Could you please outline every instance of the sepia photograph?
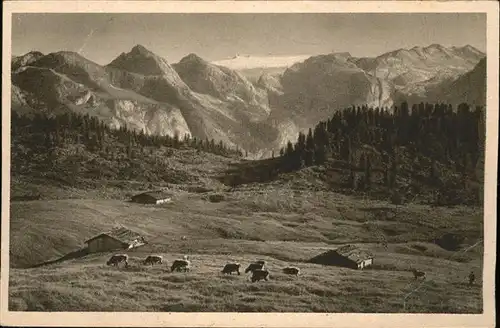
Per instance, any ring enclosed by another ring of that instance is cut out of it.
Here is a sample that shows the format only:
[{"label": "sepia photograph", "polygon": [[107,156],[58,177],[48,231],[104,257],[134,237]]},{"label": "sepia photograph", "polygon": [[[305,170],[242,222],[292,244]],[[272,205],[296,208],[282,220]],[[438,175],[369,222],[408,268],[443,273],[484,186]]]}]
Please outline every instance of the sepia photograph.
[{"label": "sepia photograph", "polygon": [[[245,313],[479,315],[461,323],[463,327],[478,322],[492,327],[495,251],[498,120],[498,3],[484,2],[454,11],[453,6],[429,7],[417,3],[395,10],[398,3],[315,3],[292,10],[294,4],[268,2],[261,12],[251,3],[234,4],[207,1],[192,7],[178,3],[102,2],[71,1],[48,4],[33,1],[39,5],[10,3],[4,16],[4,33],[2,109],[2,316],[52,312],[99,313],[227,313],[226,319]],[[301,321],[311,328],[320,318]],[[287,318],[271,324],[286,325]],[[165,319],[163,325],[176,325]]]}]

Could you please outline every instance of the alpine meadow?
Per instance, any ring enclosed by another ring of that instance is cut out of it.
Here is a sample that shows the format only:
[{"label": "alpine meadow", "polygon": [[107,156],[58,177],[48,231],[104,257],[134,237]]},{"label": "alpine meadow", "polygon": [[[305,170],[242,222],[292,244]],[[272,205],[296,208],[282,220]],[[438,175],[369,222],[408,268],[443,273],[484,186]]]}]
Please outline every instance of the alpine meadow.
[{"label": "alpine meadow", "polygon": [[483,314],[484,192],[486,134],[486,15],[467,13],[417,14],[375,13],[289,14],[30,14],[13,14],[11,74],[11,143],[9,311],[213,312],[428,313]]}]

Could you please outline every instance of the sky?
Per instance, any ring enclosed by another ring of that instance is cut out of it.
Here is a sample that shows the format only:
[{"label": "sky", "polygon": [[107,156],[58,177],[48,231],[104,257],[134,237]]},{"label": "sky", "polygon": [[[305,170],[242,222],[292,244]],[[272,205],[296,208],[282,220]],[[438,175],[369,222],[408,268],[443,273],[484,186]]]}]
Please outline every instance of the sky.
[{"label": "sky", "polygon": [[436,43],[446,46],[463,46],[469,44],[486,53],[486,14],[452,13],[421,14],[377,13],[282,14],[122,14],[82,13],[50,14],[31,13],[27,14],[12,14],[12,55],[19,55],[35,50],[47,53],[65,50],[78,52],[87,58],[101,64],[107,64],[123,52],[128,52],[133,46],[140,44],[173,63],[190,53],[194,53],[209,61],[226,59],[239,54],[259,56],[280,56],[325,54],[332,52],[350,52],[352,56],[367,57],[376,56],[389,51],[417,46],[426,46]]}]

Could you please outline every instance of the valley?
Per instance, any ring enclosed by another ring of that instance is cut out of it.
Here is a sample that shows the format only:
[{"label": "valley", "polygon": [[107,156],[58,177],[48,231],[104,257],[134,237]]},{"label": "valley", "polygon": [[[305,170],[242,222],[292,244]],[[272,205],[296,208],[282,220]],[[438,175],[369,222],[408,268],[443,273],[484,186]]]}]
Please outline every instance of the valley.
[{"label": "valley", "polygon": [[[52,175],[42,174],[44,165],[40,160],[37,170],[19,171],[22,166],[17,165],[12,177],[10,219],[10,269],[9,308],[14,311],[123,311],[326,312],[357,312],[480,313],[482,308],[481,285],[483,220],[482,208],[475,206],[441,206],[413,203],[395,205],[390,200],[337,191],[347,173],[339,174],[336,181],[325,182],[322,177],[323,169],[318,166],[283,174],[269,182],[252,182],[230,186],[218,180],[233,171],[260,169],[254,162],[187,149],[166,147],[154,151],[155,156],[166,156],[168,173],[160,179],[149,154],[142,158],[143,168],[130,176],[98,177],[97,172],[108,172],[119,163],[117,159],[110,162],[99,161],[99,171],[93,170],[90,158],[98,153],[81,151],[79,174],[72,179],[66,175],[70,153],[61,150]],[[115,252],[81,253],[86,239],[121,225],[140,233],[147,241],[146,245],[125,251],[130,257],[129,268],[106,266],[105,262]],[[363,271],[309,263],[311,257],[346,244],[355,245],[374,254],[374,264]],[[270,274],[270,281],[251,283],[247,274],[225,276],[220,273],[224,264],[233,261],[241,262],[243,268],[256,259],[264,259]],[[169,190],[173,202],[160,205],[145,205],[130,202],[130,197],[145,190]],[[446,250],[435,242],[447,232],[463,237],[459,250]],[[189,273],[169,272],[172,261],[185,255],[189,256],[193,266]],[[148,254],[161,254],[166,262],[151,268],[140,263]],[[285,276],[280,270],[291,265],[301,268],[299,277]],[[414,281],[411,268],[426,271],[427,281]],[[479,278],[474,286],[467,286],[467,274],[473,270]],[[38,200],[21,200],[26,195],[35,195]],[[122,158],[121,165],[126,165],[130,159]]]},{"label": "valley", "polygon": [[[228,311],[251,312],[260,311],[283,312],[434,312],[481,313],[481,287],[467,285],[467,275],[471,270],[481,272],[482,244],[466,252],[449,252],[436,245],[432,240],[441,233],[452,231],[467,234],[470,245],[480,239],[482,223],[481,210],[463,207],[448,209],[417,205],[398,207],[386,202],[365,200],[329,192],[317,192],[259,185],[259,189],[247,187],[220,193],[224,200],[213,204],[204,193],[175,192],[173,203],[157,206],[127,203],[127,198],[104,200],[88,198],[30,201],[14,201],[11,205],[11,249],[10,310],[38,311]],[[128,251],[131,265],[128,269],[108,267],[104,263],[112,253],[99,253],[35,268],[21,268],[56,259],[83,246],[83,241],[100,232],[110,230],[116,223],[140,232],[149,240],[147,245]],[[310,258],[324,251],[346,243],[355,244],[374,253],[374,266],[360,271],[344,268],[306,263]],[[269,282],[251,283],[246,275],[223,276],[220,271],[225,263],[238,260],[244,266],[256,259],[266,259],[271,274]],[[194,265],[190,273],[170,273],[170,262],[187,254]],[[413,266],[425,271],[428,279],[419,291],[410,296],[404,309],[404,297],[422,282],[414,280],[410,270]],[[149,268],[139,262],[149,254],[161,254],[168,263]],[[281,274],[281,268],[293,264],[301,269],[301,275],[295,278]]]},{"label": "valley", "polygon": [[[435,45],[396,50],[373,58],[356,58],[345,52],[306,57],[269,58],[238,56],[230,60],[210,62],[192,53],[173,64],[138,44],[106,65],[97,64],[76,53],[63,51],[47,54],[33,52],[12,59],[12,84],[9,310],[18,311],[315,312],[403,313],[482,313],[484,153],[485,149],[485,55],[473,47],[446,47]],[[144,236],[147,244],[134,248],[88,254],[84,241],[117,227],[125,227]],[[313,263],[309,260],[321,253],[348,244],[373,254],[373,263],[362,270]],[[270,281],[250,282],[250,274],[224,275],[220,272],[227,262],[239,262],[243,269],[255,260],[265,260]],[[155,189],[170,193],[173,201],[153,206],[129,201],[132,196]],[[192,265],[190,272],[170,272],[171,262],[188,255]],[[129,254],[129,267],[107,265],[106,261],[117,251]],[[149,254],[160,254],[166,263],[150,267],[141,263]],[[289,265],[300,268],[300,276],[285,275],[282,270]],[[425,280],[413,276],[412,268],[425,273]],[[469,273],[475,273],[475,284],[468,285]]]}]

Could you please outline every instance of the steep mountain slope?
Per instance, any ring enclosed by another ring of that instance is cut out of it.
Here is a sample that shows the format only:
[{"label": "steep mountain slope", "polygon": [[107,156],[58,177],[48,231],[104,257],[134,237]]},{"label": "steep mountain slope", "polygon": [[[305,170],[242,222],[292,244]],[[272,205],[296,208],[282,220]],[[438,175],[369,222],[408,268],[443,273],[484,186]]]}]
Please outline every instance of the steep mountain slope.
[{"label": "steep mountain slope", "polygon": [[401,49],[384,54],[375,58],[362,58],[352,60],[358,66],[373,75],[387,80],[392,82],[398,90],[407,94],[415,93],[421,86],[418,84],[428,80],[430,83],[443,81],[449,78],[456,78],[457,76],[469,71],[486,55],[472,46],[456,47],[452,47],[448,48],[437,44],[433,44],[427,47],[414,47],[410,49]]},{"label": "steep mountain slope", "polygon": [[165,59],[153,53],[141,45],[137,45],[128,53],[123,53],[106,66],[111,67],[148,77],[151,76],[161,76],[171,87],[173,89],[179,90],[180,93],[188,93],[188,88],[171,65],[169,65]]},{"label": "steep mountain slope", "polygon": [[261,77],[265,75],[269,75],[277,77],[281,76],[288,67],[273,67],[267,68],[263,67],[265,68],[255,68],[243,69],[236,71],[243,76],[249,81],[253,83],[257,83],[260,78]]},{"label": "steep mountain slope", "polygon": [[143,75],[163,75],[168,73],[172,69],[166,60],[156,55],[141,45],[135,45],[129,53],[123,53],[107,65]]},{"label": "steep mountain slope", "polygon": [[[116,79],[122,88],[131,88],[143,95],[156,101],[168,103],[180,109],[192,135],[201,139],[208,138],[223,142],[232,147],[238,146],[251,152],[261,148],[263,144],[274,141],[260,133],[254,126],[258,121],[266,118],[269,111],[264,92],[257,93],[256,89],[247,81],[229,69],[217,67],[208,63],[196,55],[189,55],[178,63],[171,66],[166,60],[154,54],[141,46],[136,46],[128,53],[122,54],[114,61],[108,65],[107,69],[119,70]],[[138,87],[136,82],[128,85],[129,80],[135,81],[137,75],[144,78],[144,83]],[[125,78],[119,74],[129,74]]]},{"label": "steep mountain slope", "polygon": [[[168,64],[166,60],[156,55],[142,46],[138,44],[127,53],[123,53],[106,67],[109,69],[124,72],[125,78],[116,74],[119,81],[126,82],[120,86],[124,87],[132,88],[140,94],[159,102],[167,103],[177,108],[181,111],[183,116],[192,135],[203,139],[207,138],[231,142],[219,133],[209,114],[212,104],[201,99],[195,95],[189,87],[185,84],[172,66]],[[137,80],[136,76],[143,80],[142,84],[133,83],[129,84],[128,81],[133,81]]]},{"label": "steep mountain slope", "polygon": [[392,106],[391,96],[392,90],[391,84],[382,79],[375,77],[364,71],[351,61],[351,57],[347,54],[331,54],[312,57],[302,63],[296,64],[286,70],[281,79],[283,94],[279,100],[279,105],[293,116],[298,125],[304,128],[330,116],[333,110],[354,105],[368,104],[370,106],[377,107]]},{"label": "steep mountain slope", "polygon": [[58,52],[39,57],[27,54],[25,59],[14,58],[15,62],[27,64],[13,72],[12,81],[15,87],[12,94],[13,108],[21,112],[40,111],[55,114],[72,111],[94,115],[114,127],[124,126],[160,135],[189,134],[200,139],[213,139],[217,142],[222,141],[233,148],[237,146],[250,152],[255,152],[275,142],[277,131],[266,122],[270,111],[266,91],[256,87],[239,74],[229,69],[213,65],[194,55],[189,56],[176,65],[181,75],[164,59],[139,45],[127,53],[123,53],[108,65],[101,66],[73,52]]},{"label": "steep mountain slope", "polygon": [[[268,121],[280,131],[277,143],[281,145],[288,139],[295,139],[299,131],[309,128],[318,121],[329,117],[333,111],[354,105],[366,105],[376,107],[390,107],[396,102],[400,102],[405,99],[421,101],[432,96],[434,102],[437,96],[442,97],[446,89],[455,88],[449,84],[473,68],[485,54],[470,46],[448,48],[435,44],[426,47],[415,47],[409,50],[403,49],[390,52],[374,58],[354,58],[348,53],[335,53],[307,58],[290,57],[276,58],[240,56],[216,64],[234,67],[241,72],[245,71],[252,75],[261,67],[268,69],[280,69],[290,66],[280,73],[263,71],[259,78],[254,78],[254,85],[267,91],[269,103],[272,111]],[[468,87],[462,87],[462,96],[450,95],[446,97],[446,102],[457,103],[450,98],[463,99]]]},{"label": "steep mountain slope", "polygon": [[243,112],[254,119],[265,119],[270,111],[266,91],[258,89],[243,77],[236,72],[228,68],[211,64],[194,54],[190,54],[182,59],[179,63],[173,65],[174,68],[185,83],[195,92],[208,95],[233,104],[236,106],[246,106],[247,110]]},{"label": "steep mountain slope", "polygon": [[279,76],[289,67],[310,57],[309,55],[283,56],[264,56],[242,55],[237,55],[231,58],[212,62],[212,64],[229,68],[236,71],[253,83],[256,83],[262,75],[270,75]]},{"label": "steep mountain slope", "polygon": [[283,94],[283,88],[281,84],[281,77],[273,74],[265,73],[267,74],[262,74],[259,78],[256,83],[257,86],[272,93],[280,95]]},{"label": "steep mountain slope", "polygon": [[484,103],[483,91],[477,88],[479,94],[469,90],[479,78],[478,73],[452,84],[460,76],[472,70],[485,55],[485,54],[471,46],[449,48],[436,44],[425,47],[415,47],[409,50],[403,49],[390,52],[374,58],[354,58],[348,53],[335,53],[312,57],[289,68],[280,76],[262,75],[256,84],[267,90],[274,116],[290,116],[299,129],[306,129],[316,122],[324,119],[337,109],[354,105],[366,105],[374,107],[391,107],[394,102],[399,102],[405,99],[420,101],[425,98],[431,101],[443,100],[453,104],[468,100],[478,103]]},{"label": "steep mountain slope", "polygon": [[442,80],[433,79],[416,84],[413,89],[418,89],[418,92],[409,93],[402,90],[394,96],[398,99],[406,99],[411,102],[415,103],[422,102],[445,102],[456,106],[461,103],[467,103],[474,106],[475,105],[482,106],[486,105],[486,58],[482,58],[479,62],[472,70],[456,77],[452,77]]},{"label": "steep mountain slope", "polygon": [[462,102],[468,103],[472,105],[477,105],[484,106],[486,103],[486,76],[487,72],[486,63],[486,59],[484,58],[477,64],[473,70],[461,76],[449,85],[442,85],[438,95],[434,96],[439,99],[441,94],[443,94],[444,101],[455,104]]},{"label": "steep mountain slope", "polygon": [[28,115],[34,111],[28,103],[29,99],[27,99],[25,92],[22,91],[19,87],[15,85],[11,85],[11,110],[23,115]]},{"label": "steep mountain slope", "polygon": [[[232,59],[209,63],[192,53],[178,63],[172,64],[142,46],[137,45],[105,66],[101,66],[73,52],[63,51],[45,55],[35,51],[12,59],[13,74],[12,103],[14,110],[25,113],[37,111],[56,114],[70,110],[97,116],[113,127],[123,126],[161,135],[188,134],[201,139],[214,139],[234,148],[239,147],[257,156],[269,155],[285,144],[287,140],[296,139],[298,131],[307,129],[339,109],[355,105],[366,105],[374,107],[388,107],[405,99],[411,101],[445,101],[452,103],[467,101],[477,104],[484,104],[485,84],[485,68],[470,72],[485,55],[471,46],[448,48],[438,45],[393,51],[374,58],[354,58],[348,53],[336,53],[311,57],[304,56],[272,57],[237,56]],[[245,74],[253,76],[246,79]]]},{"label": "steep mountain slope", "polygon": [[18,56],[14,56],[11,61],[11,67],[12,71],[16,70],[20,67],[28,65],[33,62],[44,56],[44,54],[40,52],[36,51],[31,51],[24,55]]},{"label": "steep mountain slope", "polygon": [[[150,133],[173,135],[177,133],[182,135],[190,132],[184,119],[179,109],[166,103],[161,103],[145,97],[134,91],[122,89],[112,84],[121,85],[116,77],[118,76],[114,70],[109,71],[105,68],[75,53],[69,52],[60,52],[47,55],[33,62],[28,66],[20,67],[12,76],[13,83],[16,88],[15,99],[25,99],[25,103],[33,110],[56,114],[70,110],[81,113],[88,113],[98,117],[105,122],[116,128],[126,126]],[[134,83],[130,83],[138,88],[140,79],[135,79]]]}]

